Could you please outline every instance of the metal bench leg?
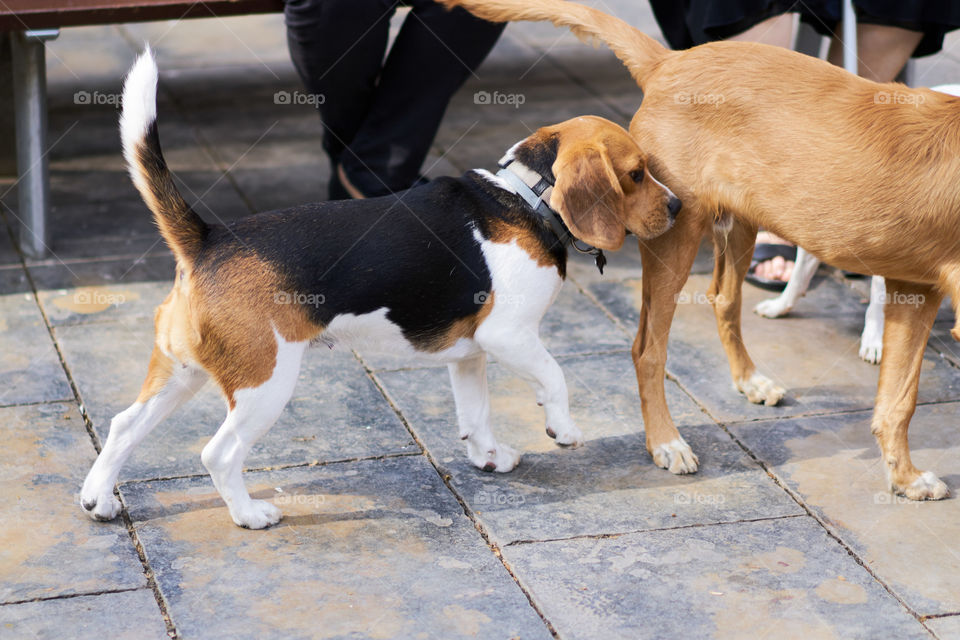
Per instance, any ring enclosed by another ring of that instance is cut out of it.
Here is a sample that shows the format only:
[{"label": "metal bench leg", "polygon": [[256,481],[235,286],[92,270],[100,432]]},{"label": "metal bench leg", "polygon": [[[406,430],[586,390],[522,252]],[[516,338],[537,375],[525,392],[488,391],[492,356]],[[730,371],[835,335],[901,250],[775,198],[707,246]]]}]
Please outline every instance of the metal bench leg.
[{"label": "metal bench leg", "polygon": [[844,0],[843,7],[843,34],[842,38],[844,49],[844,68],[849,72],[858,76],[858,55],[857,32],[857,25],[856,14],[851,0]]},{"label": "metal bench leg", "polygon": [[46,144],[47,123],[46,84],[44,41],[57,37],[59,29],[17,32],[11,39],[13,63],[18,179],[19,216],[21,221],[19,243],[22,251],[30,257],[39,258],[48,253],[49,232],[47,226],[47,216],[49,200],[49,175]]},{"label": "metal bench leg", "polygon": [[916,87],[915,81],[916,77],[916,65],[915,60],[911,58],[906,63],[904,67],[895,79],[895,81],[900,82],[910,87]]}]

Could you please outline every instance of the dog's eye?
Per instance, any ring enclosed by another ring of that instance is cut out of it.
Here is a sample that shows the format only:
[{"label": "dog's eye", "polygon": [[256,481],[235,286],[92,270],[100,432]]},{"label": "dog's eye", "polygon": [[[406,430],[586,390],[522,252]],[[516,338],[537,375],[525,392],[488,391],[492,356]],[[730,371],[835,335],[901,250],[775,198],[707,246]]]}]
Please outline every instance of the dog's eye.
[{"label": "dog's eye", "polygon": [[638,169],[631,172],[630,176],[635,183],[639,183],[643,180],[644,176],[644,169]]}]

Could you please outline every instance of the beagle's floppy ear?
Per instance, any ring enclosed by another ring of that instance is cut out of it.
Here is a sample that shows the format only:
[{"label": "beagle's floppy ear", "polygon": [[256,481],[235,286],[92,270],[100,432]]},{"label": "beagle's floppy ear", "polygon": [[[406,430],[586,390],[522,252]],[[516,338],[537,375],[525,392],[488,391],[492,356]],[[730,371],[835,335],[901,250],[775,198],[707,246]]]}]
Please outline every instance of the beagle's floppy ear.
[{"label": "beagle's floppy ear", "polygon": [[624,205],[624,193],[615,173],[610,157],[605,147],[594,144],[576,144],[571,148],[561,148],[552,169],[556,180],[550,203],[551,207],[558,212],[572,234],[577,238],[599,249],[616,250],[622,246],[626,230],[621,218]]}]

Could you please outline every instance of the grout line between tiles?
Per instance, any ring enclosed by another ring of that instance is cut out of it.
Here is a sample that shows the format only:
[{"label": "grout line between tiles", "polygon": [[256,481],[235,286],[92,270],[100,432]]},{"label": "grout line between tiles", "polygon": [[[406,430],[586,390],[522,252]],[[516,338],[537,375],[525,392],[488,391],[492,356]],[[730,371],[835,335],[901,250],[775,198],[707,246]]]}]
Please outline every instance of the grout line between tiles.
[{"label": "grout line between tiles", "polygon": [[[422,455],[423,451],[412,451],[410,452],[399,452],[368,456],[362,456],[330,460],[317,460],[301,463],[280,464],[263,467],[251,467],[242,469],[242,473],[263,473],[313,467],[321,467],[349,463],[390,459],[408,457],[416,457]],[[209,478],[209,473],[201,472],[146,478],[141,478],[124,481],[118,484],[122,488],[126,486],[195,478]]]},{"label": "grout line between tiles", "polygon": [[442,471],[437,461],[413,428],[376,374],[355,350],[354,355],[363,367],[368,377],[382,395],[416,443],[420,446],[426,458],[450,493],[459,504],[464,514],[472,523],[489,549],[500,562],[527,600],[530,606],[542,621],[551,635],[555,638],[559,637],[558,633],[554,626],[534,600],[531,592],[523,583],[513,569],[509,562],[503,557],[499,545],[494,543],[486,529],[476,518],[474,513],[463,498],[455,489],[450,481],[450,475]]},{"label": "grout line between tiles", "polygon": [[725,526],[747,523],[783,520],[787,519],[808,517],[808,513],[797,513],[784,515],[705,523],[695,523],[670,527],[663,527],[645,528],[614,533],[583,534],[566,537],[539,539],[531,539],[515,540],[503,545],[505,547],[533,544],[582,540],[614,539],[628,535],[675,531],[689,529]]},{"label": "grout line between tiles", "polygon": [[[129,261],[144,260],[150,258],[166,258],[170,257],[170,252],[165,249],[156,249],[143,254],[130,254],[102,255],[94,257],[55,259],[31,259],[26,262],[27,268],[54,267],[61,265],[67,265],[96,264],[106,262],[122,260]],[[116,286],[117,283],[107,283],[94,286]]]},{"label": "grout line between tiles", "polygon": [[[570,353],[559,353],[551,352],[557,361],[562,361],[567,359],[586,358],[596,356],[618,355],[629,354],[630,352],[628,347],[621,347],[595,351],[586,351]],[[447,364],[440,363],[436,364],[425,364],[421,366],[416,365],[405,367],[400,366],[394,367],[389,366],[380,368],[374,367],[370,367],[371,371],[376,374],[412,371],[419,371],[431,369],[445,369]],[[491,358],[488,364],[501,366],[497,360]]]},{"label": "grout line between tiles", "polygon": [[0,602],[0,607],[24,604],[61,600],[121,593],[125,593],[146,590],[144,586],[125,588],[109,589],[87,592],[73,593],[50,596],[43,596],[32,598],[13,601]]},{"label": "grout line between tiles", "polygon": [[939,619],[956,617],[960,618],[960,612],[946,612],[948,613],[931,614],[922,616],[923,620],[934,620]]},{"label": "grout line between tiles", "polygon": [[0,404],[0,409],[4,409],[21,407],[40,406],[50,404],[71,404],[75,403],[75,398],[69,397],[55,399],[35,401],[20,402],[6,403]]},{"label": "grout line between tiles", "polygon": [[[905,600],[895,592],[893,588],[874,571],[867,564],[841,537],[832,527],[807,504],[801,495],[789,487],[766,462],[759,457],[727,428],[727,424],[746,422],[759,422],[773,420],[791,419],[849,413],[860,411],[871,411],[872,408],[848,410],[815,414],[765,418],[753,420],[724,422],[716,418],[698,398],[680,382],[678,378],[667,372],[666,378],[673,381],[696,405],[706,415],[736,443],[771,479],[778,486],[824,529],[828,536],[835,540],[878,584],[932,635],[937,636],[924,623],[924,617],[907,604]],[[626,330],[623,326],[597,298],[586,291],[580,284],[576,283],[580,290],[614,320],[618,326]],[[919,404],[944,404],[944,402],[917,403]]]},{"label": "grout line between tiles", "polygon": [[818,514],[808,505],[800,494],[788,486],[786,482],[778,475],[774,469],[753,452],[723,424],[717,425],[755,462],[760,466],[773,481],[777,485],[823,528],[827,535],[835,540],[850,556],[859,565],[896,601],[930,633],[934,635],[932,631],[924,624],[924,618],[909,605],[886,581],[882,579],[854,549],[843,540],[840,534],[823,517]]},{"label": "grout line between tiles", "polygon": [[[54,329],[41,301],[36,284],[26,264],[26,260],[13,236],[8,224],[7,229],[15,248],[19,254],[26,278],[33,296],[68,382],[81,415],[85,427],[94,447],[99,455],[101,449],[101,444],[85,407],[78,387],[55,335]],[[138,536],[133,526],[126,505],[120,496],[122,507],[121,515],[128,534],[134,546],[146,580],[146,586],[152,590],[169,636],[175,640],[180,637],[168,613],[168,609]]]}]

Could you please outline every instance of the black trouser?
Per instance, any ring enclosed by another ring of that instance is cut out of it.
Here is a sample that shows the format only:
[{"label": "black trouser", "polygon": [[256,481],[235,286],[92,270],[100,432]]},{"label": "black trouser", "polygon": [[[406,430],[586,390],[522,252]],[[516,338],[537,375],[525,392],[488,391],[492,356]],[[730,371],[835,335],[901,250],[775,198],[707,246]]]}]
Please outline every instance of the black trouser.
[{"label": "black trouser", "polygon": [[407,0],[410,10],[385,62],[384,55],[388,39],[389,22],[401,0],[286,0],[285,15],[290,56],[309,93],[323,95],[319,109],[324,127],[323,146],[335,168],[340,163],[349,180],[366,195],[379,195],[408,188],[415,182],[451,96],[478,67],[495,44],[504,26],[479,20],[461,8],[449,11],[431,0]]}]

